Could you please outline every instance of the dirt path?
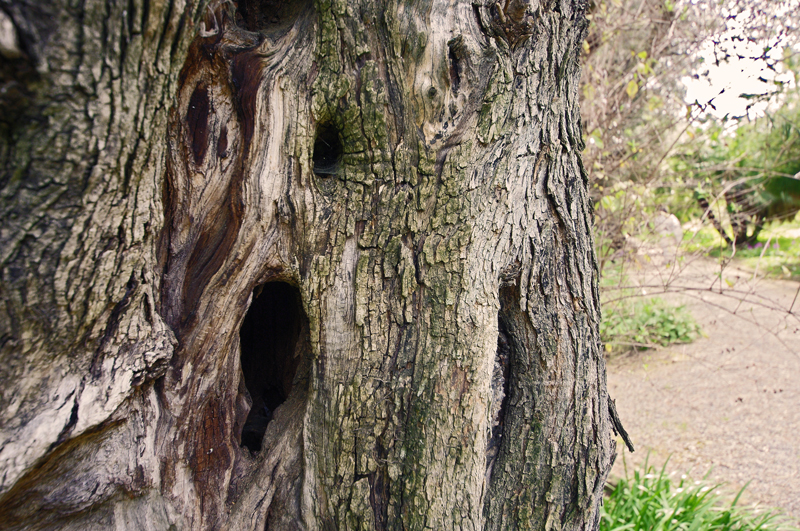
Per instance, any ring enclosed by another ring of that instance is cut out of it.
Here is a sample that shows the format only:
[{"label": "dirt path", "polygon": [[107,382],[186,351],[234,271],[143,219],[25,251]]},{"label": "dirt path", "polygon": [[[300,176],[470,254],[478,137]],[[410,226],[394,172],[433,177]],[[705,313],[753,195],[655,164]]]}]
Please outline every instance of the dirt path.
[{"label": "dirt path", "polygon": [[[636,447],[636,453],[624,456],[629,464],[642,462],[650,451],[650,462],[660,466],[671,455],[667,471],[700,479],[710,470],[708,482],[725,483],[724,492],[733,493],[749,482],[744,498],[745,502],[779,509],[800,525],[800,318],[800,296],[794,304],[794,315],[788,313],[800,286],[795,282],[774,280],[752,283],[752,273],[728,267],[719,279],[720,266],[708,260],[697,260],[671,279],[672,287],[683,286],[683,293],[664,297],[687,305],[707,336],[692,343],[610,359],[608,365],[609,394],[615,399],[620,417]],[[637,275],[642,286],[652,294],[665,279],[668,269],[651,267]],[[622,458],[619,454],[613,475],[623,475]],[[720,283],[725,289],[719,295]]]}]

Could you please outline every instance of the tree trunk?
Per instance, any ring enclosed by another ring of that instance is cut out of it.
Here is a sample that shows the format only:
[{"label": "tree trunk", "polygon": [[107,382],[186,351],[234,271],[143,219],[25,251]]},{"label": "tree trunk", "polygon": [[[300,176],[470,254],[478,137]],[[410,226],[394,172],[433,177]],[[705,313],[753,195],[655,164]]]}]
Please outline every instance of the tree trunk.
[{"label": "tree trunk", "polygon": [[579,54],[585,26],[583,0],[440,1],[244,0],[198,4],[191,0],[0,0],[2,70],[0,255],[2,302],[0,309],[0,527],[7,529],[585,529],[597,527],[599,499],[615,452],[600,340],[597,281],[578,108]]}]

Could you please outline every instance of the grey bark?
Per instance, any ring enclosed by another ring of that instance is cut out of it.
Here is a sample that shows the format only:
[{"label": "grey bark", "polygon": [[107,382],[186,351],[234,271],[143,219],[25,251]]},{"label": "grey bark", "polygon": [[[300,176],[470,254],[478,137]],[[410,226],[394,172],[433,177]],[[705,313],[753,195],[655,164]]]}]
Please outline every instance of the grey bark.
[{"label": "grey bark", "polygon": [[577,95],[585,7],[581,1],[275,1],[107,0],[59,1],[1,0],[3,39],[0,200],[0,526],[10,529],[579,529],[596,528],[603,485],[615,452],[598,326],[597,268],[592,244]]}]

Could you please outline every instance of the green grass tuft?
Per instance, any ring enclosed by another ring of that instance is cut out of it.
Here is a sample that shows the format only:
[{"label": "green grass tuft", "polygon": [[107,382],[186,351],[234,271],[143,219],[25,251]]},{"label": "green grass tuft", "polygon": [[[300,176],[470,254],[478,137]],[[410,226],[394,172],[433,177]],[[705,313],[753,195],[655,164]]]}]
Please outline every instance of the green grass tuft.
[{"label": "green grass tuft", "polygon": [[690,481],[684,476],[675,483],[665,473],[664,467],[659,471],[645,463],[641,470],[634,471],[633,476],[620,479],[605,500],[601,512],[600,531],[779,531],[799,530],[786,524],[785,520],[774,512],[762,512],[737,506],[742,490],[731,503],[725,504],[717,493],[718,486],[710,486],[702,482]]}]

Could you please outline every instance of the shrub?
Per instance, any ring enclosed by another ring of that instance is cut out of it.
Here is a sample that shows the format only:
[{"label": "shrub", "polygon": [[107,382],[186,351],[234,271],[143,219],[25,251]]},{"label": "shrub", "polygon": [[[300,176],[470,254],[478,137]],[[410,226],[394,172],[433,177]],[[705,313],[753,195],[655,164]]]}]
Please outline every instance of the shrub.
[{"label": "shrub", "polygon": [[601,337],[609,351],[619,348],[637,348],[642,349],[651,348],[657,345],[665,346],[675,343],[687,343],[693,341],[700,332],[700,328],[684,306],[672,306],[657,298],[647,300],[629,299],[605,306],[600,328]]}]

